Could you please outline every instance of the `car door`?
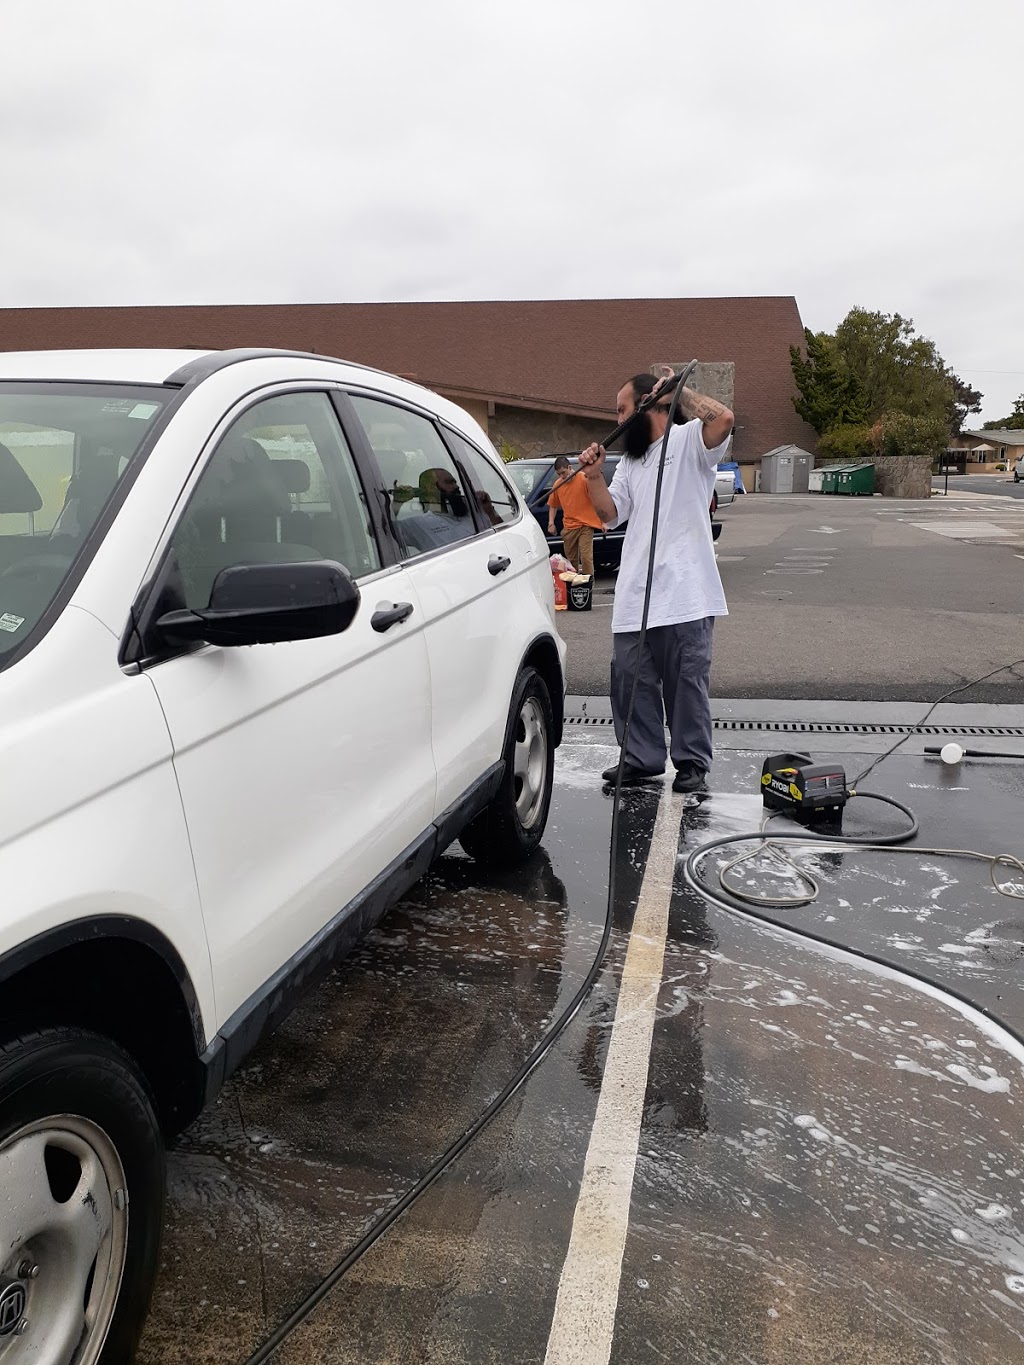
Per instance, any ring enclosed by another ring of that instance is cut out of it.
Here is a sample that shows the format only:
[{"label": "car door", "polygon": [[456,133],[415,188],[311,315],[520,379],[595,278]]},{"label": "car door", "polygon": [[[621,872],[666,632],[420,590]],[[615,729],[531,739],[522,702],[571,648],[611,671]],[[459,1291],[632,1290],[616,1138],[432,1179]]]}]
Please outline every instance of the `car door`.
[{"label": "car door", "polygon": [[[379,875],[416,843],[432,819],[436,783],[430,741],[430,684],[422,615],[407,569],[383,566],[358,468],[327,393],[322,391],[283,391],[257,399],[227,418],[169,539],[158,581],[184,607],[203,608],[218,572],[233,564],[328,559],[343,563],[358,583],[362,603],[346,632],[325,638],[239,648],[207,647],[166,657],[148,669],[167,719],[208,930],[220,1020],[240,1009]],[[374,617],[389,611],[387,627]]]},{"label": "car door", "polygon": [[437,778],[437,809],[439,814],[460,799],[500,756],[511,693],[524,645],[516,630],[516,579],[538,558],[534,540],[521,532],[510,539],[507,517],[512,509],[518,520],[520,507],[507,487],[486,489],[478,478],[479,501],[453,455],[454,433],[442,430],[430,416],[376,395],[352,392],[351,399],[382,472],[400,554],[412,580],[423,613],[431,671],[433,752]]}]

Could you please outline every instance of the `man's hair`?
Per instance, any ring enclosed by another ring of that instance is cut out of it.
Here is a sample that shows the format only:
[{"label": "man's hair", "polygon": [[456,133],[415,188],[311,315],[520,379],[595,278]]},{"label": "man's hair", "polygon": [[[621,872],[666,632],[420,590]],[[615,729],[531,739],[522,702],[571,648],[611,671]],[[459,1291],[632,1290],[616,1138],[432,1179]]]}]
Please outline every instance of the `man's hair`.
[{"label": "man's hair", "polygon": [[569,457],[563,454],[556,457],[554,461],[554,468],[556,471],[570,467],[570,462]]},{"label": "man's hair", "polygon": [[[643,398],[650,394],[658,381],[658,377],[649,372],[645,372],[635,375],[626,382],[630,384],[632,388],[635,405],[639,405]],[[677,405],[674,420],[675,424],[683,424],[687,419]],[[671,396],[664,401],[666,409],[671,401]]]}]

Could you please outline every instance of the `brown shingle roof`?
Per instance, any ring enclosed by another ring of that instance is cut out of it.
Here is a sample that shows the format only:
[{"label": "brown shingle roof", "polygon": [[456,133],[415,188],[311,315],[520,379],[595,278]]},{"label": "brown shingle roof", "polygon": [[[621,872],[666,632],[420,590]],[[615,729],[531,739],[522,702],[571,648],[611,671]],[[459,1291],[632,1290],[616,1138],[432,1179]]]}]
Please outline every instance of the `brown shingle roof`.
[{"label": "brown shingle roof", "polygon": [[749,457],[790,441],[813,449],[814,435],[793,411],[788,346],[802,343],[804,332],[794,298],[783,296],[691,299],[640,299],[347,304],[225,305],[85,308],[0,309],[0,346],[3,350],[188,346],[217,349],[238,346],[275,346],[331,354],[408,376],[451,394],[603,418],[613,415],[614,393],[625,378],[659,360],[700,359],[736,362],[737,449]]}]

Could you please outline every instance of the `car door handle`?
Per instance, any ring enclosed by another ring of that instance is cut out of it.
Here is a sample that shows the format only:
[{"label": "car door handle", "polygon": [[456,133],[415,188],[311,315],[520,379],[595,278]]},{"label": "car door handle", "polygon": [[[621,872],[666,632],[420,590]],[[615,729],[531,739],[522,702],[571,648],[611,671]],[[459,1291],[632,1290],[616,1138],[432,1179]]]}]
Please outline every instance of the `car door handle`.
[{"label": "car door handle", "polygon": [[504,556],[492,555],[488,562],[488,570],[491,575],[495,576],[503,572],[510,566],[511,562],[510,558]]},{"label": "car door handle", "polygon": [[378,632],[385,632],[392,626],[407,619],[412,613],[414,609],[413,604],[405,602],[393,604],[390,608],[376,610],[371,617],[370,622],[372,628]]}]

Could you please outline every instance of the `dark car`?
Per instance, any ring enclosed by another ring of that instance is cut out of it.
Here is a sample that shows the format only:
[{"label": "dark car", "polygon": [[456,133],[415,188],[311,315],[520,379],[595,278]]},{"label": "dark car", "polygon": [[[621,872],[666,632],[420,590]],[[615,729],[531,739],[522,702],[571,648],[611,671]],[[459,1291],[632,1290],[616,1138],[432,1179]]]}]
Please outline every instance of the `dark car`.
[{"label": "dark car", "polygon": [[[556,511],[556,535],[547,536],[548,514],[547,500],[555,480],[554,467],[555,454],[511,461],[505,468],[546,535],[551,553],[562,551],[562,514],[560,509]],[[595,568],[618,568],[626,526],[625,522],[610,530],[595,531],[593,544]],[[606,456],[604,468],[605,477],[610,484],[621,455],[609,452]],[[713,538],[717,540],[721,532],[721,523],[712,521]],[[717,509],[717,495],[713,495],[709,510],[712,517]]]}]

